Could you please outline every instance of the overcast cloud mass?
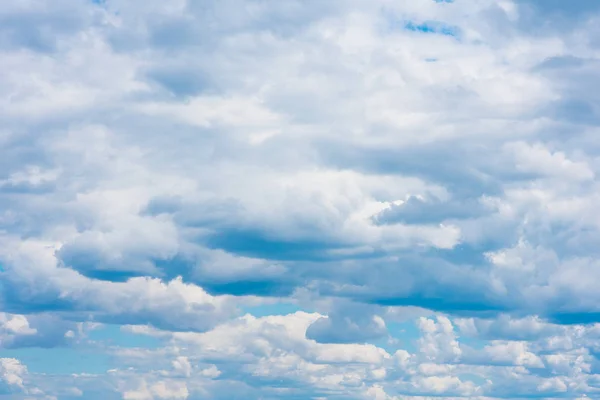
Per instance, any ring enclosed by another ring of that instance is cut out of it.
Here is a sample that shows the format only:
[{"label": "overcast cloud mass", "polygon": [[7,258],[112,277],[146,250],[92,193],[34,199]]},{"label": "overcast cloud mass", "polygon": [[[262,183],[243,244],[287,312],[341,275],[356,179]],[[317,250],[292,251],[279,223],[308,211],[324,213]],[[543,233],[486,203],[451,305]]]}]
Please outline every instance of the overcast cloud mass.
[{"label": "overcast cloud mass", "polygon": [[599,0],[4,0],[0,10],[0,399],[241,399],[600,399],[600,179],[600,9]]}]

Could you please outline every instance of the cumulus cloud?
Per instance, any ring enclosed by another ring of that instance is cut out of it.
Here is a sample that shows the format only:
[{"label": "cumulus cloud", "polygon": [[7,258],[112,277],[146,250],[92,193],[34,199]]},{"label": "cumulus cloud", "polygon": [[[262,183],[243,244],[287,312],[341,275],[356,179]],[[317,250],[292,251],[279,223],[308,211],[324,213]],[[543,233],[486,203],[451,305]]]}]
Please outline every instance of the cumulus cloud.
[{"label": "cumulus cloud", "polygon": [[4,385],[3,390],[19,389],[23,389],[23,377],[27,372],[27,368],[21,364],[18,360],[9,358],[2,358],[0,362],[2,374],[1,374]]}]

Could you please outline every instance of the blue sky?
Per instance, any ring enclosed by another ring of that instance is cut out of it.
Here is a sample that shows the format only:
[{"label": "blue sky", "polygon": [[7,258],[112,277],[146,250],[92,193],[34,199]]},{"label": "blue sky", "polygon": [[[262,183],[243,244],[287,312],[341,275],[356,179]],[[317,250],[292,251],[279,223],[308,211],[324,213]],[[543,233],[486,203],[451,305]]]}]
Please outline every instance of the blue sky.
[{"label": "blue sky", "polygon": [[600,399],[600,272],[598,200],[600,101],[600,3],[596,1],[512,0],[289,0],[31,0],[0,5],[0,347],[0,399],[353,399]]}]

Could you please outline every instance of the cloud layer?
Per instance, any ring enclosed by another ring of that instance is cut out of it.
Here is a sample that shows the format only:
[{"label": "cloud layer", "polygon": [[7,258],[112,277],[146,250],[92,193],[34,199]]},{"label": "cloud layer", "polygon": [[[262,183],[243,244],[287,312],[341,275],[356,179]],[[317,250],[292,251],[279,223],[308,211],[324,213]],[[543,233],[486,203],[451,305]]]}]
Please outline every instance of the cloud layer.
[{"label": "cloud layer", "polygon": [[[255,399],[546,398],[599,397],[600,301],[597,240],[600,236],[597,183],[600,74],[599,7],[594,1],[475,0],[276,1],[272,0],[102,0],[33,0],[0,6],[0,119],[0,398]],[[47,364],[56,350],[75,355],[68,374]]]}]

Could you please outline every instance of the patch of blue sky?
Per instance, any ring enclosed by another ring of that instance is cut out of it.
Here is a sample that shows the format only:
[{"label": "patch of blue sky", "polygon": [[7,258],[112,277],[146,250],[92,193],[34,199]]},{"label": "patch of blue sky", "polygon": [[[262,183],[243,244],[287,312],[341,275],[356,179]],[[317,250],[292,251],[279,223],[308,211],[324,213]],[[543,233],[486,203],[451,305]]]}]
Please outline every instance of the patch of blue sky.
[{"label": "patch of blue sky", "polygon": [[485,346],[489,344],[489,342],[485,340],[473,337],[467,337],[458,335],[460,336],[457,339],[460,344],[463,344],[471,348],[476,350],[480,350],[484,348]]},{"label": "patch of blue sky", "polygon": [[161,341],[155,337],[129,332],[121,329],[121,325],[105,325],[92,331],[88,335],[88,339],[97,343],[103,346],[114,346],[124,348],[136,348],[155,349],[161,347]]},{"label": "patch of blue sky", "polygon": [[88,333],[87,345],[83,346],[44,348],[34,347],[0,350],[0,358],[15,358],[27,365],[30,372],[35,373],[55,375],[65,375],[78,373],[103,374],[109,369],[118,367],[114,362],[110,354],[105,351],[107,347],[155,349],[161,347],[161,341],[154,337],[123,331],[119,325],[104,325]]},{"label": "patch of blue sky", "polygon": [[389,335],[393,340],[393,342],[389,342],[389,338],[385,338],[384,340],[373,341],[372,344],[375,344],[383,348],[387,351],[392,353],[399,349],[402,349],[412,353],[417,352],[417,342],[421,335],[418,327],[416,326],[415,321],[395,322],[386,322]]},{"label": "patch of blue sky", "polygon": [[7,349],[0,350],[0,358],[15,358],[21,361],[28,368],[29,372],[34,373],[54,375],[61,375],[80,374],[84,373],[91,374],[104,374],[108,370],[117,366],[111,364],[111,357],[102,348],[86,347],[66,347],[44,348],[29,347],[31,348]]},{"label": "patch of blue sky", "polygon": [[382,18],[385,22],[383,26],[385,28],[382,34],[394,32],[401,30],[406,30],[419,33],[445,35],[457,38],[460,34],[460,28],[457,26],[450,25],[441,21],[434,20],[416,21],[404,19],[388,9],[384,8],[380,10]]},{"label": "patch of blue sky", "polygon": [[440,35],[456,37],[461,33],[459,28],[454,26],[448,25],[444,23],[436,21],[428,21],[417,23],[410,21],[404,25],[404,29],[415,32],[431,34],[440,34]]},{"label": "patch of blue sky", "polygon": [[479,375],[473,374],[459,374],[458,377],[462,382],[465,382],[470,381],[479,386],[483,385],[486,383],[486,379],[483,377]]}]

